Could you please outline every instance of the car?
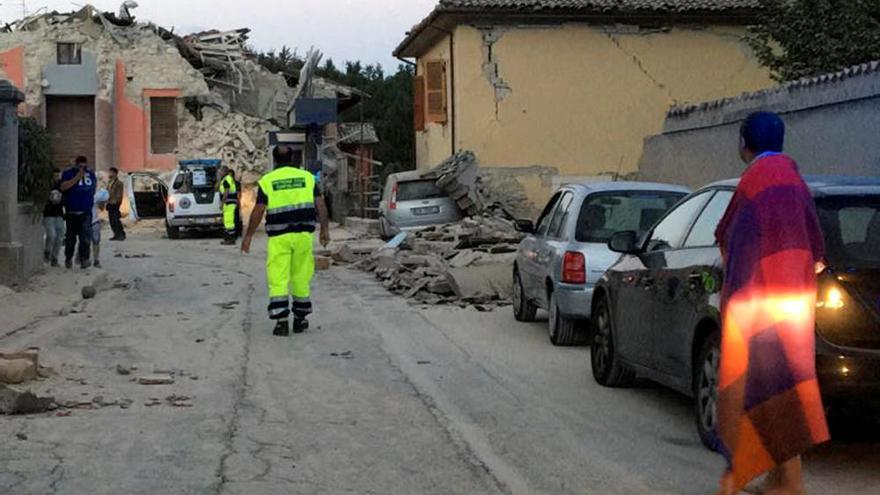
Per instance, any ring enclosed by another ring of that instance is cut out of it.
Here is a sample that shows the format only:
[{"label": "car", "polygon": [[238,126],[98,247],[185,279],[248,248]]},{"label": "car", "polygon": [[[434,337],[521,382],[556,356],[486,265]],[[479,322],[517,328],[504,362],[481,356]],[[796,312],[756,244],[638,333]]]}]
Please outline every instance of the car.
[{"label": "car", "polygon": [[515,318],[520,321],[534,321],[539,308],[548,311],[548,334],[553,345],[570,345],[578,343],[588,336],[584,330],[589,326],[579,324],[590,318],[594,286],[602,274],[620,255],[608,249],[608,240],[615,231],[629,229],[644,231],[649,229],[656,220],[691,191],[685,187],[665,184],[620,181],[571,184],[563,186],[549,200],[535,224],[530,221],[517,221],[517,230],[528,235],[519,244],[513,268],[513,309]]},{"label": "car", "polygon": [[221,199],[216,189],[216,180],[221,161],[217,159],[180,160],[178,168],[171,177],[169,187],[158,174],[150,172],[135,172],[128,175],[128,187],[130,204],[134,205],[131,214],[134,219],[143,218],[164,218],[168,239],[179,239],[182,228],[218,231],[223,229],[223,221]]},{"label": "car", "polygon": [[[721,255],[713,235],[739,183],[735,180],[714,183],[692,194],[664,216],[645,236],[634,232],[615,233],[608,246],[622,255],[597,283],[593,299],[594,331],[591,348],[591,368],[595,380],[605,386],[628,386],[638,376],[649,379],[694,398],[694,414],[700,439],[708,448],[716,448],[716,392],[720,351],[720,293],[722,280]],[[806,181],[814,197],[827,249],[826,269],[819,275],[819,299],[816,316],[816,362],[821,391],[829,412],[863,411],[880,399],[880,218],[880,178],[828,177],[808,177]]]},{"label": "car", "polygon": [[402,232],[424,229],[429,226],[456,222],[461,219],[462,215],[456,203],[437,185],[435,179],[423,179],[417,170],[390,174],[387,179],[379,208],[379,226],[380,236],[384,239],[388,239]]}]

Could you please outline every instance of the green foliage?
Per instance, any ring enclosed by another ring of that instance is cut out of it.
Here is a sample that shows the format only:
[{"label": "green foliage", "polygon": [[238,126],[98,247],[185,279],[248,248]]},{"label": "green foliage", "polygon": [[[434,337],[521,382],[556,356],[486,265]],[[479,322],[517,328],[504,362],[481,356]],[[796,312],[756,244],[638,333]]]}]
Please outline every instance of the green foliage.
[{"label": "green foliage", "polygon": [[880,59],[880,1],[874,0],[763,0],[764,13],[761,24],[750,28],[746,39],[756,53],[761,63],[771,69],[774,80],[784,82],[831,72],[862,63]]},{"label": "green foliage", "polygon": [[29,117],[19,117],[19,161],[18,168],[19,200],[29,200],[41,206],[47,202],[51,187],[53,166],[51,138],[48,131],[34,119]]},{"label": "green foliage", "polygon": [[[332,59],[327,59],[316,71],[317,76],[364,91],[372,96],[361,104],[344,112],[340,117],[341,122],[368,122],[374,124],[380,141],[374,150],[374,158],[384,163],[382,171],[383,179],[387,174],[415,168],[412,98],[413,70],[409,65],[401,64],[393,75],[386,75],[381,64],[364,66],[360,61],[346,62],[341,70]],[[287,75],[289,84],[295,85],[304,61],[294,51],[285,46],[279,51],[272,50],[258,55],[258,62],[267,69]]]}]

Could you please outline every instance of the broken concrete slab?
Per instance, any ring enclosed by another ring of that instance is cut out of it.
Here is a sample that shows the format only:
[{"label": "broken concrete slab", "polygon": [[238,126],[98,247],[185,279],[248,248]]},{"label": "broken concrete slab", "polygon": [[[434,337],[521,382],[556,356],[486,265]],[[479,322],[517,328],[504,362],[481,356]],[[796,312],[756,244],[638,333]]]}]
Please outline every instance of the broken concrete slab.
[{"label": "broken concrete slab", "polygon": [[329,270],[332,264],[332,258],[325,256],[314,256],[315,262],[315,269],[319,271]]},{"label": "broken concrete slab", "polygon": [[492,299],[508,299],[512,292],[512,267],[505,263],[494,263],[462,268],[450,269],[446,275],[446,279],[458,297],[465,300]]},{"label": "broken concrete slab", "polygon": [[52,409],[54,403],[54,399],[49,397],[44,398],[38,397],[30,391],[18,391],[11,388],[0,385],[0,414],[12,415],[41,413]]}]

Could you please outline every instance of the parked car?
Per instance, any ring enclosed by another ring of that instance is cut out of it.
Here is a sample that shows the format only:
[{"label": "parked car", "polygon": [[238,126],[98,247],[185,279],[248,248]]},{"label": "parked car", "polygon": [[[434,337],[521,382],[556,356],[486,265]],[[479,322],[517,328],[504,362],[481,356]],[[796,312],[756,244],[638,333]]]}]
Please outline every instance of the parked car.
[{"label": "parked car", "polygon": [[[713,234],[733,195],[737,182],[733,180],[712,184],[694,193],[669,212],[646,236],[635,232],[620,232],[611,237],[610,249],[624,254],[597,283],[593,304],[595,330],[591,350],[592,373],[598,383],[608,386],[628,386],[637,374],[694,397],[696,425],[702,442],[711,449],[715,443],[716,410],[720,333],[721,256]],[[819,277],[819,301],[817,311],[817,370],[825,405],[845,411],[848,405],[864,411],[870,402],[880,399],[880,213],[880,179],[820,177],[806,179],[815,199],[827,249],[827,268]]]},{"label": "parked car", "polygon": [[159,175],[151,172],[136,172],[128,175],[128,189],[132,218],[165,218],[166,232],[169,239],[179,239],[181,229],[223,230],[222,207],[219,194],[216,189],[216,180],[221,161],[213,159],[179,161],[179,169],[174,172],[169,185],[163,182]]},{"label": "parked car", "polygon": [[599,278],[620,255],[608,249],[608,241],[613,233],[620,230],[646,231],[670,208],[691,191],[687,188],[673,185],[633,182],[600,182],[566,185],[553,195],[538,218],[536,226],[529,221],[518,221],[517,229],[528,234],[519,246],[513,269],[513,307],[515,319],[522,321],[534,321],[539,307],[549,312],[548,329],[550,340],[555,345],[571,345],[584,338],[586,325],[578,325],[590,317],[594,287]]},{"label": "parked car", "polygon": [[431,179],[423,179],[418,171],[410,171],[388,175],[379,210],[379,228],[381,237],[387,239],[405,231],[417,230],[433,225],[457,222],[461,217],[461,213],[456,203]]}]

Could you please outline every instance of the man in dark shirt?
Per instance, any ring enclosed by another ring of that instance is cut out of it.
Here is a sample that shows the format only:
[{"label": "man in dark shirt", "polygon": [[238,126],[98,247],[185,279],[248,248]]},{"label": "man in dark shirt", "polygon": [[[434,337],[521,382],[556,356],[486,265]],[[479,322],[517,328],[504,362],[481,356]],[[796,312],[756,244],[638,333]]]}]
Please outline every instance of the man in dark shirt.
[{"label": "man in dark shirt", "polygon": [[59,266],[58,259],[65,232],[63,200],[62,194],[60,189],[61,185],[61,170],[56,168],[53,172],[51,189],[48,200],[44,208],[43,217],[43,222],[45,233],[44,261],[55,267]]},{"label": "man in dark shirt", "polygon": [[65,265],[68,269],[72,268],[73,256],[77,248],[78,240],[78,258],[81,268],[85,269],[89,267],[91,224],[91,218],[97,184],[97,178],[93,171],[89,169],[87,157],[80,156],[76,158],[74,166],[64,171],[61,178],[61,189],[63,193],[66,225],[65,250]]},{"label": "man in dark shirt", "polygon": [[109,182],[108,186],[109,196],[109,200],[106,207],[108,213],[109,223],[114,235],[110,240],[113,241],[125,241],[126,235],[121,219],[120,209],[124,194],[124,187],[119,178],[119,170],[115,167],[109,168]]}]

